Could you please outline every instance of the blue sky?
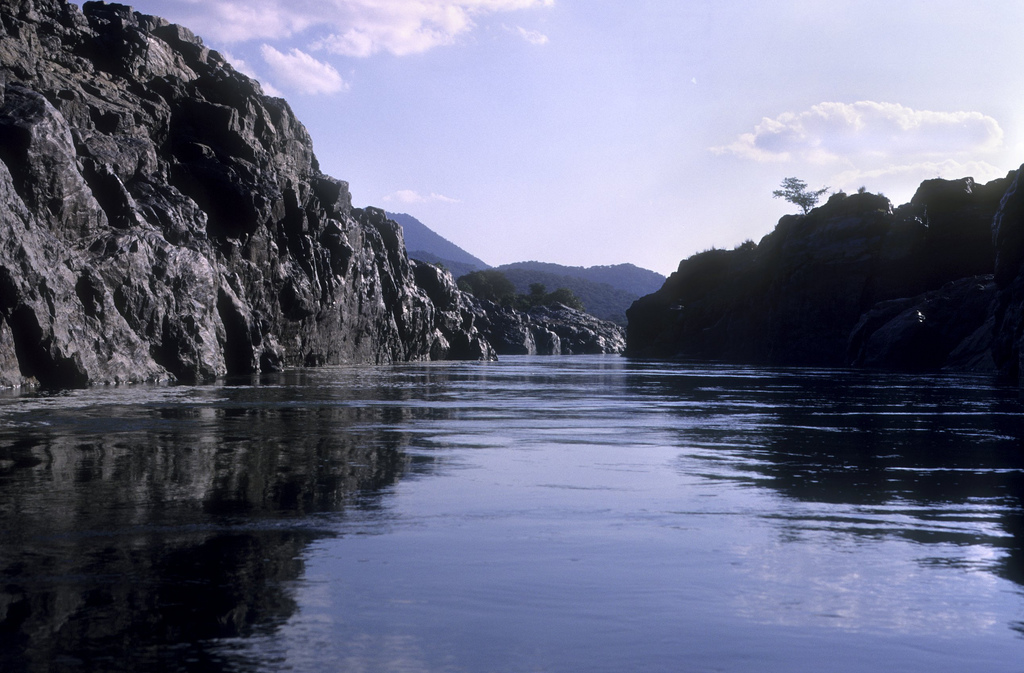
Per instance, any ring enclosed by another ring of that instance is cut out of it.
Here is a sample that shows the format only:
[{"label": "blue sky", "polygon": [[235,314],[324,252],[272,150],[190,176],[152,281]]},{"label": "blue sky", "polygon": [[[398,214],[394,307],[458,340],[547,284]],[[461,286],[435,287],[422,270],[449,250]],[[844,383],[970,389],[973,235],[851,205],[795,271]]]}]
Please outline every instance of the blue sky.
[{"label": "blue sky", "polygon": [[310,131],[323,171],[349,182],[355,204],[406,212],[491,265],[532,259],[580,266],[629,262],[667,274],[695,251],[761,239],[792,206],[770,196],[785,176],[799,176],[812,186],[851,191],[863,186],[903,204],[923,178],[971,176],[984,183],[1024,164],[1024,3],[1014,0],[947,1],[795,0],[791,2],[634,0],[139,0],[134,8],[185,24],[273,94],[285,97]]}]

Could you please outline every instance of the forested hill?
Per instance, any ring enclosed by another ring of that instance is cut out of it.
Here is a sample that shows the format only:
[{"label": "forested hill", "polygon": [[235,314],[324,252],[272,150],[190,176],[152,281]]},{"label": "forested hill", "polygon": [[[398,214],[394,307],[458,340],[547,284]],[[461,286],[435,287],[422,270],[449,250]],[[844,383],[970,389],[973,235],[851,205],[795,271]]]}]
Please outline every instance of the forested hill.
[{"label": "forested hill", "polygon": [[542,283],[549,292],[563,287],[570,290],[580,299],[586,311],[595,317],[622,325],[627,325],[625,312],[639,296],[606,283],[599,283],[576,277],[508,265],[499,269],[515,286],[517,294],[529,294],[531,284]]},{"label": "forested hill", "polygon": [[583,267],[567,266],[551,263],[527,261],[503,265],[495,268],[504,272],[511,278],[510,271],[525,271],[571,277],[592,283],[603,283],[637,297],[653,293],[660,289],[666,280],[661,274],[626,263],[614,265]]}]

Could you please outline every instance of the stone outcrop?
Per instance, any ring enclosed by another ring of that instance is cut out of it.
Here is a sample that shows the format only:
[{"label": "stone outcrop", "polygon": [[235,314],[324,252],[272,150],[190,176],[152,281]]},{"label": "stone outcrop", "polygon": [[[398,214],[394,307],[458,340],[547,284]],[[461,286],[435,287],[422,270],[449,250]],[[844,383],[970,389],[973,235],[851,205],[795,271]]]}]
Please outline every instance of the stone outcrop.
[{"label": "stone outcrop", "polygon": [[485,358],[494,356],[471,322],[473,315],[456,295],[438,291],[437,283],[455,286],[407,260],[401,228],[379,210],[352,208],[347,184],[321,173],[308,134],[284,100],[265,96],[256,82],[238,72],[187,29],[120,5],[86,2],[82,10],[61,0],[0,0],[0,385],[35,383],[50,386],[165,380],[192,382],[289,366],[358,362],[380,363],[431,358]]},{"label": "stone outcrop", "polygon": [[548,355],[609,354],[622,353],[625,349],[625,330],[620,326],[560,304],[552,307],[541,306],[526,311],[522,311],[473,298],[476,314],[475,324],[486,337],[498,355]]},{"label": "stone outcrop", "polygon": [[636,301],[629,311],[627,355],[643,357],[676,357],[778,365],[859,366],[918,370],[947,369],[999,372],[1013,379],[1018,377],[1024,317],[1024,224],[1019,170],[1003,178],[980,186],[970,179],[925,181],[909,204],[894,209],[885,197],[870,194],[836,195],[806,215],[787,216],[757,244],[749,242],[733,250],[710,250],[683,261],[661,290]]},{"label": "stone outcrop", "polygon": [[452,274],[446,270],[431,264],[410,260],[417,286],[423,289],[431,301],[434,309],[433,320],[420,323],[427,328],[433,326],[431,332],[418,336],[432,347],[429,354],[431,359],[449,359],[472,360],[494,359],[496,353],[475,322],[480,317],[474,298],[458,289]]}]

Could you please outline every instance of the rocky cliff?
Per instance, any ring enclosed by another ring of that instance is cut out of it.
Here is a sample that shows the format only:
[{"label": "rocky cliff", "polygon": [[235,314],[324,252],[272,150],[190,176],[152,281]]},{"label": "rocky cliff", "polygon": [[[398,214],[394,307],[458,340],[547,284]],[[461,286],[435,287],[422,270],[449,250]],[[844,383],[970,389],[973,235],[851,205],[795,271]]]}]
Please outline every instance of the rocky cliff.
[{"label": "rocky cliff", "polygon": [[806,215],[785,216],[758,244],[749,242],[733,250],[710,250],[685,260],[659,291],[635,302],[628,313],[627,354],[644,357],[678,357],[780,365],[859,366],[923,370],[940,368],[997,371],[1012,379],[1018,379],[1024,316],[1024,190],[1020,184],[1022,169],[982,186],[970,179],[925,181],[909,203],[894,209],[886,198],[873,194],[836,195]]},{"label": "rocky cliff", "polygon": [[86,2],[81,10],[61,0],[0,0],[0,385],[40,384],[50,386],[165,380],[193,382],[233,373],[251,373],[294,365],[492,357],[491,348],[473,327],[473,313],[456,298],[438,306],[416,279],[426,277],[406,258],[402,230],[380,210],[352,208],[347,184],[321,173],[308,135],[284,100],[265,96],[256,82],[238,72],[187,29],[120,5]]}]

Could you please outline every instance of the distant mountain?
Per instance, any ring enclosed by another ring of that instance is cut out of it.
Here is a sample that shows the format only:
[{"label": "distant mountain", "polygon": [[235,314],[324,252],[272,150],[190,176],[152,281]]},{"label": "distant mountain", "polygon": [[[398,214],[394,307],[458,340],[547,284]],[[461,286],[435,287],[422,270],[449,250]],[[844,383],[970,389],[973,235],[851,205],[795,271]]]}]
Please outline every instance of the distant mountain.
[{"label": "distant mountain", "polygon": [[490,269],[489,265],[433,231],[414,217],[408,214],[387,212],[387,217],[395,221],[403,227],[407,251],[410,258],[441,265],[449,269],[455,277],[477,270]]},{"label": "distant mountain", "polygon": [[[532,261],[504,265],[496,268],[502,271],[516,287],[517,292],[527,294],[532,283],[542,283],[549,292],[562,288],[571,289],[582,302],[588,313],[602,319],[626,325],[625,311],[637,298],[659,291],[667,278],[661,275],[628,263],[609,266],[577,267]],[[484,262],[436,233],[410,214],[388,212],[387,216],[401,225],[404,229],[406,246],[410,258],[444,266],[457,278],[470,272],[492,268]]]},{"label": "distant mountain", "polygon": [[533,261],[528,261],[503,265],[495,268],[507,273],[512,270],[522,270],[571,277],[594,283],[603,283],[630,294],[635,298],[656,292],[661,288],[666,280],[666,276],[627,263],[607,266],[577,267]]}]

